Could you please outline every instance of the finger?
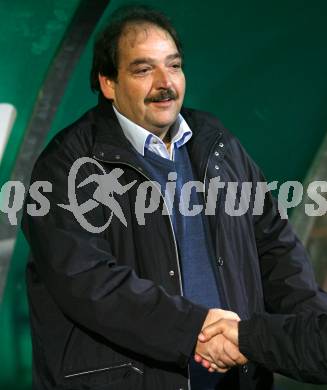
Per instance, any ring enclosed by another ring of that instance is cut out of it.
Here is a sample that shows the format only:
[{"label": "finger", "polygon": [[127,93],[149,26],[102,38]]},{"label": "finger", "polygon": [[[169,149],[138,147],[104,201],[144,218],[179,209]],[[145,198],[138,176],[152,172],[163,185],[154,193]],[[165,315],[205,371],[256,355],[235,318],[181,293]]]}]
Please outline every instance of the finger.
[{"label": "finger", "polygon": [[222,364],[218,364],[219,367],[223,367],[221,366],[227,367],[231,367],[236,365],[236,362],[230,358],[227,354],[223,353],[224,354],[221,354],[219,358],[221,363]]},{"label": "finger", "polygon": [[224,369],[218,368],[217,372],[221,373],[225,373],[231,368]]},{"label": "finger", "polygon": [[216,372],[218,372],[219,368],[215,363],[212,363],[209,369],[207,370],[211,373]]},{"label": "finger", "polygon": [[248,360],[247,359],[239,350],[233,343],[228,340],[225,340],[223,348],[225,353],[230,359],[234,361],[234,364],[242,365],[246,363],[247,363]]},{"label": "finger", "polygon": [[211,365],[212,364],[208,361],[204,359],[203,359],[201,363],[204,368],[209,369]]},{"label": "finger", "polygon": [[220,320],[218,321],[213,323],[202,329],[198,337],[199,341],[204,342],[208,341],[213,337],[219,334],[224,332],[225,328],[225,326],[223,322],[225,320]]},{"label": "finger", "polygon": [[202,362],[206,362],[207,363],[205,364],[211,366],[209,365],[213,364],[213,362],[206,359],[202,359]]},{"label": "finger", "polygon": [[202,359],[202,358],[199,354],[195,354],[194,356],[194,360],[198,363],[201,363]]},{"label": "finger", "polygon": [[225,369],[227,368],[230,367],[221,360],[217,360],[215,363],[215,365],[218,367],[216,368]]},{"label": "finger", "polygon": [[238,346],[238,335],[239,329],[238,322],[233,320],[226,320],[225,322],[226,328],[224,332],[224,336],[237,346]]},{"label": "finger", "polygon": [[221,368],[223,366],[216,363],[218,361],[222,362],[224,366],[231,367],[236,365],[235,361],[232,359],[230,357],[225,351],[224,347],[227,342],[227,345],[231,342],[222,335],[218,335],[208,343],[214,343],[211,345],[210,354],[212,362],[217,364]]},{"label": "finger", "polygon": [[225,310],[220,309],[221,319],[228,319],[233,320],[240,321],[240,318],[237,313],[231,311]]},{"label": "finger", "polygon": [[237,346],[234,345],[230,340],[226,339],[223,344],[223,346],[224,354],[229,357],[232,361],[236,362],[237,360],[240,356],[240,352]]},{"label": "finger", "polygon": [[238,359],[237,358],[236,362],[238,365],[243,365],[247,363],[248,361],[248,360],[244,355],[240,353],[240,355]]},{"label": "finger", "polygon": [[215,371],[222,373],[228,372],[227,371],[231,368],[223,364],[223,362],[219,361],[216,362],[216,367]]}]

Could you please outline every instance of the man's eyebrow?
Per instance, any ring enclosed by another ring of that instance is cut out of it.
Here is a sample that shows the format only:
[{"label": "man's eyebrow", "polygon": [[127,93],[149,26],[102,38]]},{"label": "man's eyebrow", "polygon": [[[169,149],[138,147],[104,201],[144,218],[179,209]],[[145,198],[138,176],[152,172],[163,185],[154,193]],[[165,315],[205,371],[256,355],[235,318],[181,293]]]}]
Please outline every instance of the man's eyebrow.
[{"label": "man's eyebrow", "polygon": [[168,60],[179,59],[181,59],[181,54],[179,53],[175,53],[173,54],[172,54],[168,56],[167,57]]},{"label": "man's eyebrow", "polygon": [[134,60],[130,63],[129,63],[128,67],[132,67],[138,65],[146,63],[147,64],[153,64],[154,62],[155,61],[151,58],[147,57],[141,57],[143,58],[138,58]]},{"label": "man's eyebrow", "polygon": [[[154,64],[155,62],[156,61],[152,58],[148,57],[143,57],[141,58],[137,58],[131,62],[128,66],[129,68],[142,64]],[[175,54],[168,55],[166,58],[166,60],[172,60],[177,58],[181,59],[181,55],[178,53],[173,53]]]}]

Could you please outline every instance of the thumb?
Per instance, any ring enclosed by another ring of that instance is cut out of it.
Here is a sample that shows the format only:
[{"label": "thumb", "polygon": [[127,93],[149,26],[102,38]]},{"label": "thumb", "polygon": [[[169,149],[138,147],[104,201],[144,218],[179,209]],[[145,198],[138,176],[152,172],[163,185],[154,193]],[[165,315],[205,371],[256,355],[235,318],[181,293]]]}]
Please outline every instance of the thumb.
[{"label": "thumb", "polygon": [[224,320],[220,320],[218,321],[213,323],[202,329],[198,337],[198,340],[202,342],[206,342],[210,340],[210,339],[218,334],[223,333],[223,332],[225,328],[223,323],[222,321]]},{"label": "thumb", "polygon": [[220,308],[221,314],[221,319],[233,320],[240,321],[240,318],[238,314],[234,312],[226,310],[221,310]]}]

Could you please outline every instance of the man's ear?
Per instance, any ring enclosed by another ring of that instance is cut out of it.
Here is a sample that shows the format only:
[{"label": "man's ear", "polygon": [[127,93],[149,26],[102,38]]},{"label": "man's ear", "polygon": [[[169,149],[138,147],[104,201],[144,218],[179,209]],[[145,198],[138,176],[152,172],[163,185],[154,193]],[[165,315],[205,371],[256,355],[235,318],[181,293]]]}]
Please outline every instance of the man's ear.
[{"label": "man's ear", "polygon": [[111,80],[106,76],[99,74],[98,77],[101,90],[103,94],[107,99],[111,100],[115,100],[115,82],[112,80]]}]

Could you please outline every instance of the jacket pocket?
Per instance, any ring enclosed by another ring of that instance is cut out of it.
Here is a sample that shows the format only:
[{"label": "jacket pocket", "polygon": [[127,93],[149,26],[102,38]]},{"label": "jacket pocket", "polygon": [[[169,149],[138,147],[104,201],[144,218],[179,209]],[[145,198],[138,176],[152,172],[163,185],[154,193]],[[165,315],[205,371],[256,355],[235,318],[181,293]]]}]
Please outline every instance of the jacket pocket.
[{"label": "jacket pocket", "polygon": [[138,367],[134,362],[125,362],[119,363],[119,362],[106,367],[105,367],[74,372],[69,372],[64,375],[63,388],[66,390],[77,390],[81,389],[86,390],[104,390],[106,389],[111,390],[116,388],[121,390],[128,389],[141,389],[141,386],[143,378],[143,368]]}]

